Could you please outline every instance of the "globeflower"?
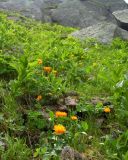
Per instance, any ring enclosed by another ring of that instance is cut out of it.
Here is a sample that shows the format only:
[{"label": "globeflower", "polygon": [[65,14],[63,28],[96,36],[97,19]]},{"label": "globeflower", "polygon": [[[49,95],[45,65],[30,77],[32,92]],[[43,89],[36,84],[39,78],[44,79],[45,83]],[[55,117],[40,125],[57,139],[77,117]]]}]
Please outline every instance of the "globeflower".
[{"label": "globeflower", "polygon": [[40,101],[42,98],[41,94],[40,96],[39,94],[36,99],[38,101]]},{"label": "globeflower", "polygon": [[50,73],[52,70],[52,68],[50,67],[43,67],[43,70],[48,73]]},{"label": "globeflower", "polygon": [[112,110],[108,107],[105,107],[104,110],[105,113],[110,113],[111,111]]},{"label": "globeflower", "polygon": [[42,59],[38,59],[38,64],[42,64],[42,62],[43,64]]},{"label": "globeflower", "polygon": [[54,129],[52,129],[56,132],[53,132],[57,135],[60,135],[65,133],[66,131],[66,129],[63,125],[59,124],[58,125],[54,125]]},{"label": "globeflower", "polygon": [[77,116],[71,116],[71,120],[78,120]]},{"label": "globeflower", "polygon": [[56,111],[55,116],[58,117],[67,117],[67,113],[66,112]]}]

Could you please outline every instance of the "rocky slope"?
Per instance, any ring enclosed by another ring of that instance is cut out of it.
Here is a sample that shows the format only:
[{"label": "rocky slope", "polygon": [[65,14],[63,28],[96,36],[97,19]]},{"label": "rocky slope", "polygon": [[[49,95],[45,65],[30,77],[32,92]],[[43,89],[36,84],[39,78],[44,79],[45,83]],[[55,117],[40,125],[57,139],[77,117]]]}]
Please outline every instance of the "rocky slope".
[{"label": "rocky slope", "polygon": [[[127,14],[123,11],[128,9],[128,5],[122,0],[0,0],[0,9],[3,10],[8,10],[17,11],[28,17],[29,17],[40,20],[44,22],[50,22],[50,23],[54,22],[62,25],[80,28],[80,29],[84,29],[82,31],[74,33],[75,37],[82,37],[82,39],[87,38],[95,38],[100,41],[106,43],[111,42],[113,38],[119,37],[123,39],[128,39],[128,35],[126,30],[128,30],[128,27],[126,27],[127,23],[125,25],[120,18],[117,18],[117,13],[118,10],[122,10],[120,15],[122,15],[118,17],[123,17],[124,22],[126,18],[127,20]],[[116,14],[113,14],[113,12],[116,13]],[[101,30],[100,28],[99,26],[101,26]]]},{"label": "rocky slope", "polygon": [[112,12],[117,10],[124,9],[128,8],[126,3],[122,0],[0,0],[0,9],[4,9],[8,10],[19,11],[25,15],[26,16],[41,20],[45,22],[55,22],[64,25],[76,27],[84,28],[102,21],[111,21],[115,23],[115,19],[113,15],[112,16]]}]

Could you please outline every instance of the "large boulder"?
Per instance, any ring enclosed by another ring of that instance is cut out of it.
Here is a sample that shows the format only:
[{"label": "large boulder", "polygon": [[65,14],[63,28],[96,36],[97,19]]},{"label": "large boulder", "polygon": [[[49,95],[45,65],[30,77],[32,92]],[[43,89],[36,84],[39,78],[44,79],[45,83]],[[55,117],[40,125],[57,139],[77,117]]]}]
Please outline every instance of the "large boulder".
[{"label": "large boulder", "polygon": [[89,0],[91,1],[84,1],[76,0],[68,1],[70,0],[65,0],[64,2],[59,5],[57,9],[53,9],[52,12],[52,20],[55,22],[59,23],[63,25],[82,28],[85,27],[87,27],[100,22],[103,21],[113,21],[114,23],[114,17],[112,17],[112,16],[105,6],[96,2]]},{"label": "large boulder", "polygon": [[128,8],[127,4],[123,1],[125,0],[95,0],[103,4],[109,9],[111,13],[117,10],[122,10]]},{"label": "large boulder", "polygon": [[[6,0],[1,0],[0,3],[0,8],[4,10],[7,10],[19,12],[28,17],[40,20],[41,18],[42,20],[42,13],[38,6],[34,5],[34,2],[33,1],[25,0],[8,0],[4,1]],[[41,6],[41,3],[40,4]]]},{"label": "large boulder", "polygon": [[82,40],[86,39],[87,38],[91,38],[95,39],[100,42],[103,43],[111,43],[111,42],[113,39],[118,37],[125,40],[128,40],[128,33],[127,31],[122,29],[115,24],[106,22],[101,22],[103,23],[99,23],[95,25],[93,25],[91,26],[72,33],[71,36],[73,36]]},{"label": "large boulder", "polygon": [[112,14],[112,12],[116,10],[123,9],[127,8],[127,4],[122,0],[94,0],[76,0],[68,1],[70,0],[66,0],[61,3],[60,4],[56,9],[53,9],[51,15],[52,15],[52,19],[53,21],[61,24],[64,25],[76,27],[82,28],[87,27],[100,22],[102,21],[106,21],[116,23],[115,18]]},{"label": "large boulder", "polygon": [[51,9],[55,8],[64,0],[0,0],[0,9],[3,10],[7,10],[19,12],[23,14],[25,16],[39,20],[41,20],[45,22],[51,22],[51,18],[50,13],[51,15]]},{"label": "large boulder", "polygon": [[121,10],[113,12],[113,14],[115,17],[117,21],[119,26],[124,29],[128,31],[128,9],[124,10]]},{"label": "large boulder", "polygon": [[118,10],[124,9],[128,8],[127,4],[122,0],[0,0],[0,9],[8,10],[17,11],[21,13],[26,16],[47,22],[55,22],[63,25],[76,27],[83,28],[98,23],[102,21],[106,21],[116,23],[114,16],[112,14],[113,11]]}]

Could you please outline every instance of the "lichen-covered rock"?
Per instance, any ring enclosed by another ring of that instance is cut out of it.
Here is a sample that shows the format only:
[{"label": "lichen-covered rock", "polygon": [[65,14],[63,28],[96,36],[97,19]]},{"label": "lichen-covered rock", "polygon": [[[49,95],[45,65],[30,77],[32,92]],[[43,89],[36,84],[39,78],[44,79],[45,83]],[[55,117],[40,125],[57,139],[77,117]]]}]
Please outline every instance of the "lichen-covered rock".
[{"label": "lichen-covered rock", "polygon": [[65,105],[70,107],[74,107],[73,108],[77,106],[78,99],[77,98],[79,97],[73,96],[69,96],[65,98]]},{"label": "lichen-covered rock", "polygon": [[103,43],[110,43],[113,39],[118,37],[125,40],[128,40],[128,33],[127,31],[122,29],[116,25],[112,23],[104,22],[100,23],[99,23],[95,25],[93,25],[89,27],[76,31],[71,34],[71,36],[73,36],[82,40],[83,40],[87,38],[91,38],[95,39],[100,42]]},{"label": "lichen-covered rock", "polygon": [[87,27],[102,21],[111,21],[115,22],[115,20],[114,18],[108,9],[102,3],[98,3],[98,1],[86,1],[74,0],[70,1],[66,0],[64,2],[59,5],[57,9],[53,9],[51,14],[52,18],[53,21],[59,23],[63,25],[75,27],[81,27],[79,28]]},{"label": "lichen-covered rock", "polygon": [[128,32],[128,9],[124,10],[121,10],[113,12],[113,14],[115,17],[117,21],[119,26],[123,29],[127,30]]},{"label": "lichen-covered rock", "polygon": [[128,7],[126,3],[122,0],[72,0],[0,0],[0,9],[8,10],[17,11],[28,17],[44,21],[45,22],[56,22],[63,25],[77,27],[82,28],[87,27],[91,25],[93,25],[102,21],[110,21],[114,23],[116,23],[114,16],[113,17],[112,12],[118,10],[127,9]]},{"label": "lichen-covered rock", "polygon": [[84,155],[83,155],[69,146],[65,146],[62,150],[61,155],[61,160],[87,160]]}]

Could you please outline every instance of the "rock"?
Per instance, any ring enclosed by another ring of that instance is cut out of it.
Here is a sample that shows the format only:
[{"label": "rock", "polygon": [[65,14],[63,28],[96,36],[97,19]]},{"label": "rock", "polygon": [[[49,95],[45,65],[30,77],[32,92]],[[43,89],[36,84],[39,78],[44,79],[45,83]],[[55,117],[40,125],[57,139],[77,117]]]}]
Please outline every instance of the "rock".
[{"label": "rock", "polygon": [[96,1],[96,2],[89,0],[91,1],[84,1],[76,0],[68,1],[70,0],[65,0],[64,2],[59,5],[57,9],[52,10],[52,14],[51,14],[53,22],[55,22],[63,25],[82,28],[85,27],[87,27],[102,21],[112,21],[116,24],[115,19],[106,7],[102,4],[98,5],[100,4]]},{"label": "rock", "polygon": [[124,10],[121,10],[113,12],[113,14],[115,17],[118,23],[118,24],[120,27],[121,28],[128,31],[128,9]]},{"label": "rock", "polygon": [[21,1],[15,0],[6,0],[8,1],[4,1],[0,2],[0,8],[6,10],[14,11],[22,13],[23,15],[31,18],[38,19],[38,20],[42,18],[42,13],[40,9],[38,7],[33,1],[25,0],[19,0]]},{"label": "rock", "polygon": [[[49,113],[46,112],[46,109],[53,111],[53,112],[58,111],[68,112],[68,109],[66,105],[60,104],[55,104],[57,105],[52,105],[46,106],[44,107],[43,105],[42,110],[42,114],[44,117],[44,119],[46,115],[46,118],[49,118]],[[45,113],[46,113],[46,114],[45,115]]]},{"label": "rock", "polygon": [[91,25],[93,25],[102,21],[106,21],[116,23],[115,18],[112,14],[112,12],[116,10],[127,9],[128,7],[126,3],[122,0],[116,0],[116,4],[114,0],[64,0],[0,0],[0,9],[16,11],[19,12],[28,17],[43,21],[44,22],[56,22],[63,25],[69,26],[82,28],[87,27]]},{"label": "rock", "polygon": [[1,0],[0,3],[0,9],[14,11],[22,13],[25,16],[39,20],[41,20],[45,22],[51,22],[50,11],[51,9],[56,8],[56,4],[57,5],[62,1],[60,0],[8,0],[4,1],[6,0]]},{"label": "rock", "polygon": [[62,151],[61,154],[61,160],[88,160],[83,156],[85,155],[83,155],[69,146],[65,146]]},{"label": "rock", "polygon": [[99,0],[97,1],[105,5],[111,13],[115,11],[116,10],[122,10],[128,8],[127,4],[123,1],[125,0],[121,1],[123,0]]},{"label": "rock", "polygon": [[66,105],[60,105],[57,110],[60,111],[64,112],[68,112],[68,109]]},{"label": "rock", "polygon": [[95,25],[93,25],[89,27],[76,31],[71,34],[71,36],[73,36],[79,39],[83,40],[87,38],[91,38],[95,39],[100,42],[103,43],[111,43],[111,42],[113,39],[118,37],[125,40],[128,40],[128,33],[127,31],[122,29],[116,25],[112,23],[104,22],[100,22],[102,23],[99,23]]},{"label": "rock", "polygon": [[76,107],[77,103],[77,97],[74,96],[74,97],[69,96],[65,98],[65,105],[71,107]]},{"label": "rock", "polygon": [[99,104],[103,104],[104,101],[105,100],[99,97],[93,97],[91,100],[91,104],[95,105]]},{"label": "rock", "polygon": [[[3,10],[10,10],[22,13],[25,16],[46,22],[52,23],[53,22],[58,23],[62,25],[81,28],[86,28],[84,29],[76,32],[71,35],[75,35],[74,36],[82,39],[87,38],[94,38],[101,42],[105,43],[109,43],[111,42],[113,38],[119,37],[123,39],[128,39],[128,34],[122,29],[128,30],[128,5],[122,0],[116,0],[116,4],[114,0],[60,0],[0,0],[0,9]],[[14,17],[10,17],[10,19],[14,19],[16,22],[18,19]],[[118,23],[119,27],[115,25]],[[121,11],[116,11],[118,10],[123,10]],[[114,12],[113,14],[111,13]]]},{"label": "rock", "polygon": [[79,96],[78,92],[74,91],[70,91],[63,94],[67,97],[70,96]]},{"label": "rock", "polygon": [[102,126],[105,120],[105,118],[103,117],[99,118],[97,118],[96,121],[97,126],[100,127]]},{"label": "rock", "polygon": [[108,99],[104,98],[97,97],[93,97],[91,100],[91,104],[95,105],[100,104],[104,106],[107,106],[112,105],[110,101]]}]

